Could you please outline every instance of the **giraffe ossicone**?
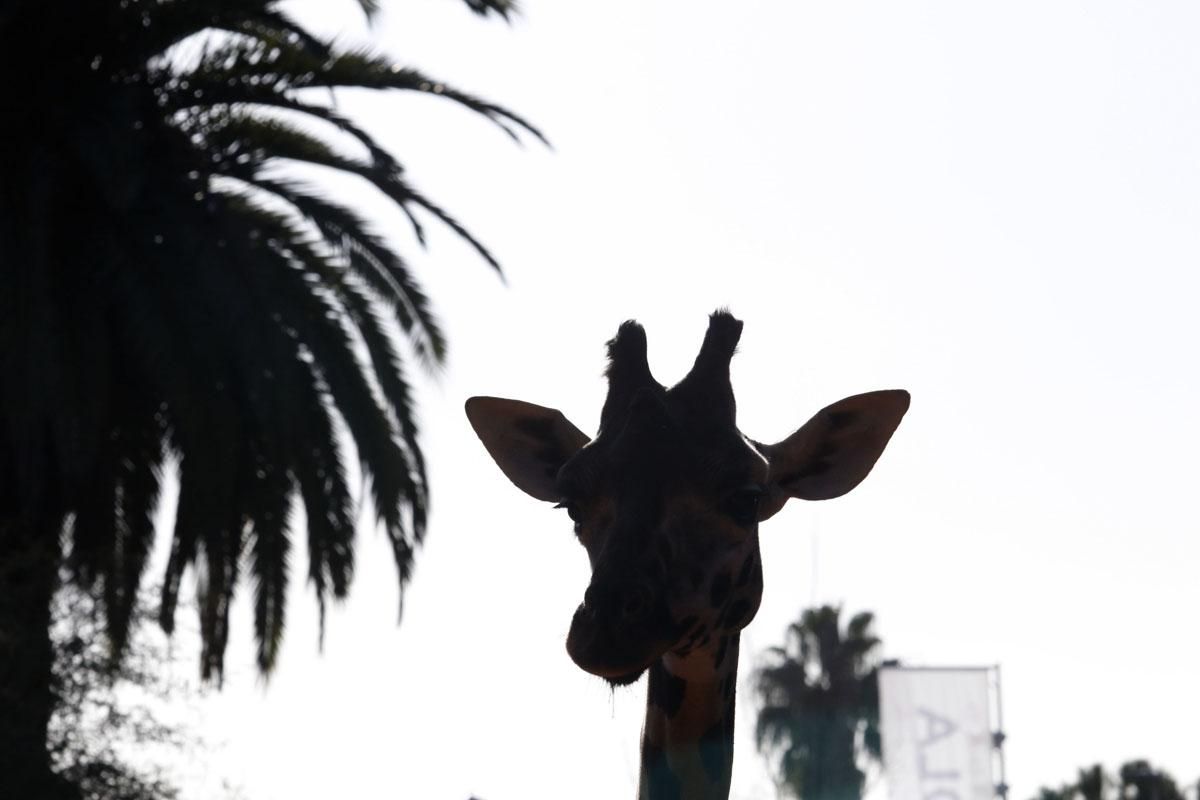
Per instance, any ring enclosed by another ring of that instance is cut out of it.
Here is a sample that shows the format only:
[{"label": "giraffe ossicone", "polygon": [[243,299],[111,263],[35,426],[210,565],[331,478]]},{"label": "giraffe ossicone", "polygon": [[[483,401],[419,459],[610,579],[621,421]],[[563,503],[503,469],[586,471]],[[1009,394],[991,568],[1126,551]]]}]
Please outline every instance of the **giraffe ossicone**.
[{"label": "giraffe ossicone", "polygon": [[615,685],[630,683],[649,671],[639,800],[726,800],[730,784],[739,635],[758,610],[763,584],[757,524],[775,514],[788,499],[824,500],[849,492],[870,472],[909,406],[909,394],[902,390],[877,391],[848,397],[823,409],[783,441],[767,445],[743,435],[738,428],[729,368],[743,325],[726,311],[714,312],[695,364],[684,379],[667,389],[649,371],[645,331],[635,322],[625,322],[608,345],[608,392],[595,438],[585,435],[559,411],[521,401],[477,396],[467,401],[466,414],[489,454],[509,479],[526,494],[565,508],[591,563],[592,577],[572,620],[566,649],[577,665]]}]

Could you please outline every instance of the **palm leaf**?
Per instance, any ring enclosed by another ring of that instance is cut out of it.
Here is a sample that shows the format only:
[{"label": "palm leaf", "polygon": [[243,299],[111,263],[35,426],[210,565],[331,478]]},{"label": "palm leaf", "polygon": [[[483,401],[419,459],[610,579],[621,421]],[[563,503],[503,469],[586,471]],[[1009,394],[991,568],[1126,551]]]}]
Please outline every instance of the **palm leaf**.
[{"label": "palm leaf", "polygon": [[493,13],[507,19],[518,10],[518,3],[514,0],[464,0],[469,8],[476,13],[482,15]]},{"label": "palm leaf", "polygon": [[413,279],[405,263],[368,229],[367,223],[350,209],[327,200],[293,182],[262,177],[248,172],[244,179],[251,185],[285,201],[317,228],[329,246],[339,249],[351,268],[395,314],[399,325],[427,369],[436,368],[443,363],[446,351],[446,341],[425,294]]},{"label": "palm leaf", "polygon": [[265,102],[268,94],[282,94],[297,99],[295,93],[302,90],[355,88],[412,91],[442,97],[479,114],[507,133],[513,140],[520,141],[519,131],[524,131],[546,144],[545,135],[527,120],[506,108],[441,82],[414,68],[400,66],[368,49],[321,53],[306,47],[288,46],[286,42],[272,42],[269,49],[262,44],[235,41],[212,49],[186,80],[192,97],[178,96],[176,103],[189,106],[217,103]]},{"label": "palm leaf", "polygon": [[[6,7],[0,26],[7,53],[62,51],[45,68],[32,71],[10,125],[9,157],[0,160],[0,256],[7,265],[0,287],[0,472],[0,510],[71,523],[67,539],[73,580],[100,593],[115,662],[125,647],[150,547],[164,464],[178,464],[179,498],[161,594],[160,623],[171,632],[186,574],[197,573],[203,675],[221,678],[233,599],[243,572],[252,584],[258,666],[266,673],[275,665],[284,629],[292,502],[302,502],[307,520],[308,576],[323,616],[326,601],[345,597],[354,569],[355,499],[345,477],[347,460],[356,456],[379,521],[391,541],[402,590],[426,530],[428,487],[410,381],[411,359],[433,374],[445,363],[446,337],[406,261],[351,207],[287,173],[299,163],[356,176],[371,184],[408,216],[420,244],[429,218],[447,226],[498,270],[498,261],[460,222],[411,183],[400,162],[367,131],[337,109],[330,94],[340,88],[410,91],[444,97],[517,137],[545,138],[523,117],[364,48],[338,48],[307,31],[274,0],[146,0],[128,3],[84,3],[65,18],[54,4],[19,2]],[[507,17],[515,7],[507,0],[468,0],[474,13]],[[378,2],[358,0],[368,17],[378,13]]]},{"label": "palm leaf", "polygon": [[206,0],[203,4],[176,0],[150,6],[150,23],[146,26],[138,56],[143,60],[162,54],[193,36],[214,31],[221,31],[246,37],[273,46],[287,46],[304,49],[316,54],[329,53],[329,45],[315,37],[288,15],[274,7],[272,2],[248,2],[244,0]]}]

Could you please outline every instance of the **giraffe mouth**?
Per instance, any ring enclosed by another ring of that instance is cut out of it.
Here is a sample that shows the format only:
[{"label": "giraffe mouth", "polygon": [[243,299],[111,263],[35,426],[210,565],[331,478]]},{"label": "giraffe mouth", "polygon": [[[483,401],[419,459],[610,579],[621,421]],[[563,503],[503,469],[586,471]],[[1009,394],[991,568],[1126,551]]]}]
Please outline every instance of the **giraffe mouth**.
[{"label": "giraffe mouth", "polygon": [[[650,662],[634,669],[623,671],[619,668],[610,668],[596,663],[584,663],[573,657],[574,662],[587,672],[601,678],[613,687],[630,685],[638,680],[646,671],[650,667]],[[650,660],[651,664],[658,656]]]},{"label": "giraffe mouth", "polygon": [[613,676],[601,676],[613,687],[630,685],[638,680],[647,669],[643,668],[623,675]]},{"label": "giraffe mouth", "polygon": [[575,613],[567,639],[566,648],[571,659],[584,671],[602,678],[615,687],[634,683],[648,667],[666,651],[668,642],[659,643],[656,638],[646,636],[645,632],[631,630],[626,626],[604,625],[587,606],[581,605]]}]

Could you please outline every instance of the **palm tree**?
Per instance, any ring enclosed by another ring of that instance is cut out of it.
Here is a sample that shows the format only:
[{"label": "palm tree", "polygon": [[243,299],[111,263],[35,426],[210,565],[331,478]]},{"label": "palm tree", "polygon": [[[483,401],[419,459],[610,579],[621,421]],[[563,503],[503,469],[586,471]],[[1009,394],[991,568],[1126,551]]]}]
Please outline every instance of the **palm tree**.
[{"label": "palm tree", "polygon": [[1065,787],[1061,789],[1054,789],[1043,787],[1038,790],[1038,794],[1031,800],[1070,800],[1070,789]]},{"label": "palm tree", "polygon": [[1185,800],[1185,796],[1174,779],[1166,771],[1154,768],[1147,760],[1133,760],[1122,765],[1115,776],[1108,775],[1100,764],[1079,770],[1077,781],[1058,790],[1040,789],[1034,800]]},{"label": "palm tree", "polygon": [[1078,778],[1074,788],[1078,793],[1080,800],[1104,800],[1109,781],[1100,764],[1096,764],[1090,767],[1079,769]]},{"label": "palm tree", "polygon": [[1081,768],[1078,772],[1077,782],[1065,784],[1056,789],[1042,786],[1032,800],[1108,800],[1111,796],[1107,791],[1110,784],[1109,778],[1104,772],[1100,763],[1091,767]]},{"label": "palm tree", "polygon": [[[348,459],[356,458],[373,507],[389,537],[403,588],[426,526],[427,486],[407,372],[412,362],[434,370],[445,358],[445,339],[408,265],[355,211],[295,177],[288,165],[311,165],[360,177],[397,205],[422,237],[422,216],[445,223],[498,269],[493,256],[452,217],[410,184],[399,162],[331,102],[332,89],[355,87],[434,93],[482,115],[513,135],[539,133],[516,115],[364,49],[340,49],[313,36],[270,0],[4,0],[0,5],[0,75],[4,76],[0,141],[0,720],[0,796],[72,796],[49,772],[44,740],[51,707],[50,604],[61,563],[74,582],[99,596],[115,661],[120,658],[154,533],[153,516],[166,468],[177,464],[180,495],[161,598],[160,623],[171,632],[182,576],[190,566],[198,577],[203,676],[220,680],[233,592],[243,570],[252,584],[258,666],[267,673],[275,662],[285,622],[285,591],[294,542],[289,533],[294,501],[304,506],[308,577],[323,615],[326,599],[344,597],[353,573],[355,500],[348,483]],[[476,13],[508,15],[512,0],[466,0]],[[357,0],[369,15],[376,0]]]},{"label": "palm tree", "polygon": [[755,685],[759,709],[756,731],[758,749],[773,761],[781,789],[802,800],[857,800],[862,796],[865,779],[863,759],[879,761],[881,745],[878,718],[877,649],[881,643],[872,630],[873,614],[865,612],[853,616],[843,629],[840,622],[840,607],[824,606],[804,610],[799,621],[789,626],[784,646],[769,649],[771,663],[756,670]]},{"label": "palm tree", "polygon": [[1185,800],[1184,795],[1173,778],[1163,770],[1155,768],[1145,760],[1134,760],[1122,765],[1118,772],[1121,787],[1120,797],[1130,800]]}]

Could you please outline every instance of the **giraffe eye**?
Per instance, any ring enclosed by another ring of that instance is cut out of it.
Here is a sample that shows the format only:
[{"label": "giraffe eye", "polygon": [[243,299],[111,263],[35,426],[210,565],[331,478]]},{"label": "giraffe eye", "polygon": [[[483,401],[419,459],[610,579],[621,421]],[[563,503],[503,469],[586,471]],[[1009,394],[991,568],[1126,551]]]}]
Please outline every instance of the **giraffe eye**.
[{"label": "giraffe eye", "polygon": [[759,504],[765,490],[759,485],[755,484],[743,487],[731,493],[726,499],[724,506],[725,513],[736,522],[745,526],[753,525],[757,520]]}]

